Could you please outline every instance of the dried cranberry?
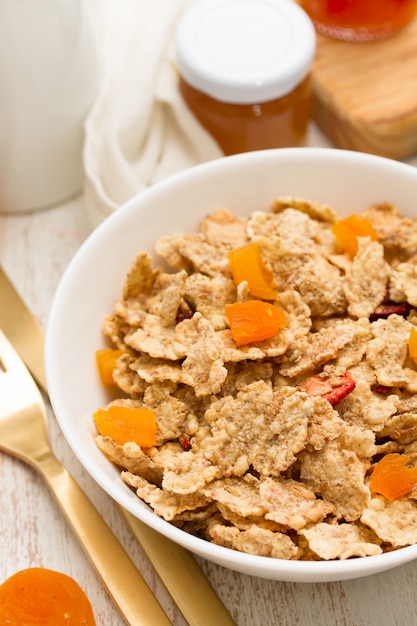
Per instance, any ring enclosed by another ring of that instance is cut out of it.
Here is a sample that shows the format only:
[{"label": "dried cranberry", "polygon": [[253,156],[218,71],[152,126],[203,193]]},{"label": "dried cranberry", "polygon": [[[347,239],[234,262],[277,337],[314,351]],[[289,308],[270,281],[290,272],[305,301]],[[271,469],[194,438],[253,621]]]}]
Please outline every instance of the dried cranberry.
[{"label": "dried cranberry", "polygon": [[192,317],[192,313],[190,312],[186,312],[179,310],[178,311],[175,319],[175,323],[178,324],[186,319],[191,319]]},{"label": "dried cranberry", "polygon": [[408,302],[401,303],[397,303],[389,302],[391,303],[381,304],[370,316],[370,320],[374,321],[380,318],[387,318],[390,314],[404,315],[402,316],[408,315],[412,307]]},{"label": "dried cranberry", "polygon": [[339,377],[339,384],[335,385],[330,383],[328,379],[322,377],[317,375],[308,377],[304,382],[302,386],[309,395],[316,396],[320,396],[327,400],[332,406],[335,406],[339,403],[355,388],[356,384],[354,380],[349,372],[344,372],[346,373]]},{"label": "dried cranberry", "polygon": [[329,392],[322,396],[333,406],[335,406],[339,403],[350,393],[355,389],[356,383],[349,372],[346,372],[341,378],[341,384],[335,387]]},{"label": "dried cranberry", "polygon": [[391,388],[383,385],[376,385],[373,389],[375,392],[380,394],[385,395],[389,394],[391,392]]},{"label": "dried cranberry", "polygon": [[179,441],[184,451],[189,451],[191,448],[191,442],[190,438],[188,434],[184,434],[179,437]]}]

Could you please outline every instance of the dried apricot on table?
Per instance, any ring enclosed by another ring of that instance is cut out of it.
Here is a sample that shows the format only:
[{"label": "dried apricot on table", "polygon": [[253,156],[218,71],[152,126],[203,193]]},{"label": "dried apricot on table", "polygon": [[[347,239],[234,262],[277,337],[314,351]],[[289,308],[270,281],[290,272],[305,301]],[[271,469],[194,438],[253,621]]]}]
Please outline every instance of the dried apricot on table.
[{"label": "dried apricot on table", "polygon": [[260,341],[273,337],[279,330],[284,328],[286,324],[286,315],[284,311],[275,305],[259,300],[252,300],[245,302],[237,302],[232,304],[226,305],[225,310],[232,336],[238,346]]},{"label": "dried apricot on table", "polygon": [[148,448],[154,446],[156,442],[156,418],[155,414],[152,410],[142,407],[134,407],[119,405],[111,405],[107,407],[99,409],[94,413],[94,419],[98,432],[103,436],[108,436],[121,446],[128,442],[135,442],[138,446]]},{"label": "dried apricot on table", "polygon": [[336,221],[332,226],[333,233],[339,245],[352,257],[356,255],[358,248],[357,237],[369,237],[373,241],[377,241],[377,235],[372,223],[368,219],[358,215],[352,214],[346,218]]},{"label": "dried apricot on table", "polygon": [[101,381],[105,384],[114,384],[113,373],[115,367],[118,359],[124,353],[122,350],[109,348],[103,348],[96,351],[96,361],[98,368]]},{"label": "dried apricot on table", "polygon": [[228,253],[228,258],[233,278],[237,286],[243,281],[247,281],[251,296],[267,300],[275,300],[276,293],[272,286],[273,284],[273,275],[271,271],[265,263],[262,258],[260,249],[258,243],[251,243],[233,250]]},{"label": "dried apricot on table", "polygon": [[35,567],[22,570],[14,574],[0,585],[0,626],[95,626],[95,620],[91,604],[84,591],[74,579],[60,572],[40,567]]},{"label": "dried apricot on table", "polygon": [[372,492],[383,496],[392,501],[408,494],[417,483],[417,468],[407,468],[406,466],[410,459],[406,454],[391,453],[384,456],[375,466],[371,477],[370,488]]}]

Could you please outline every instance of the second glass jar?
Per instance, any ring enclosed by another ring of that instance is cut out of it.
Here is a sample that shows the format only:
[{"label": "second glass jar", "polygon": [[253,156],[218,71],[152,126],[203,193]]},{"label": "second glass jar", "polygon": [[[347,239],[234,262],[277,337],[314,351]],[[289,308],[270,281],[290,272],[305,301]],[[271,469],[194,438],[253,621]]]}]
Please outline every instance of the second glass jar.
[{"label": "second glass jar", "polygon": [[309,15],[319,32],[334,38],[350,41],[369,41],[384,38],[396,32],[408,24],[414,17],[417,11],[417,0],[299,0],[299,4]]}]

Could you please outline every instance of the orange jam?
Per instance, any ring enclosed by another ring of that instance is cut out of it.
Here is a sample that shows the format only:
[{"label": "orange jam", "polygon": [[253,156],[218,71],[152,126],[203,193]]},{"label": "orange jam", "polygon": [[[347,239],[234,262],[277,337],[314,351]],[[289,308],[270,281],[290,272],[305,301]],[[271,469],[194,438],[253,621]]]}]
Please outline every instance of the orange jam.
[{"label": "orange jam", "polygon": [[310,112],[310,77],[309,75],[289,93],[276,99],[258,104],[233,104],[219,101],[190,86],[184,79],[180,78],[179,87],[185,101],[200,122],[217,142],[225,155],[229,155],[241,152],[280,147],[301,146],[305,144],[305,138]]},{"label": "orange jam", "polygon": [[309,15],[313,21],[318,31],[336,38],[352,41],[364,41],[383,38],[390,35],[403,27],[412,20],[417,10],[417,0],[299,0],[299,4]]},{"label": "orange jam", "polygon": [[186,104],[201,124],[212,136],[226,155],[255,150],[304,145],[310,112],[310,73],[315,51],[315,39],[314,26],[305,12],[294,2],[279,0],[199,0],[186,11],[179,22],[176,41],[177,62],[179,73],[179,90]]}]

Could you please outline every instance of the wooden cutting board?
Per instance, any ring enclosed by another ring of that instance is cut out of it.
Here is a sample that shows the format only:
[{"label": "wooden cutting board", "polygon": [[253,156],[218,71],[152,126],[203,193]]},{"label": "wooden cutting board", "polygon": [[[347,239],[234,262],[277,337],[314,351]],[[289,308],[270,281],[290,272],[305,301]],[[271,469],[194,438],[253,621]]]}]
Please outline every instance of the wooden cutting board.
[{"label": "wooden cutting board", "polygon": [[377,154],[396,159],[402,159],[417,153],[417,16],[413,22],[398,33],[384,40],[365,43],[351,43],[334,40],[319,34],[317,36],[317,49],[313,73],[313,96],[312,115],[317,124],[336,147]]}]

